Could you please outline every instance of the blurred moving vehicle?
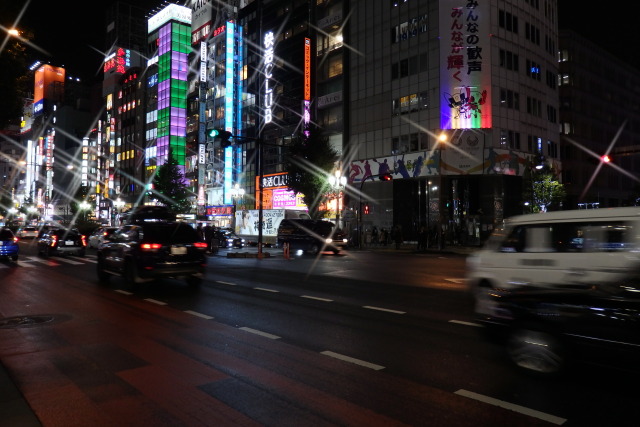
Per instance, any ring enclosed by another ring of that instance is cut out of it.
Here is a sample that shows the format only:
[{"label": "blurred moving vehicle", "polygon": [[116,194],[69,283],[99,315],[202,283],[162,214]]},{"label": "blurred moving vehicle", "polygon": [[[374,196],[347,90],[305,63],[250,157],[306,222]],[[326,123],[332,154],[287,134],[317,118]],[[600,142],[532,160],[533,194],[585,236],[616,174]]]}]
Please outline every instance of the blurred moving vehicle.
[{"label": "blurred moving vehicle", "polygon": [[495,291],[490,294],[489,304],[480,305],[476,309],[477,320],[485,326],[487,337],[504,345],[511,361],[518,367],[528,372],[544,376],[558,375],[575,362],[587,362],[640,373],[640,275],[634,275],[614,282],[595,285],[590,289],[527,289],[507,291]]},{"label": "blurred moving vehicle", "polygon": [[280,224],[277,231],[277,246],[282,248],[284,244],[289,244],[289,251],[302,251],[311,255],[315,255],[322,251],[332,251],[337,254],[348,246],[348,238],[344,233],[334,228],[334,224],[328,221],[308,219],[283,219]]},{"label": "blurred moving vehicle", "polygon": [[51,228],[40,234],[37,240],[37,253],[47,257],[54,255],[74,255],[84,257],[86,253],[86,247],[87,245],[86,236],[81,234],[77,229]]},{"label": "blurred moving vehicle", "polygon": [[38,235],[38,230],[36,227],[30,226],[26,226],[18,229],[16,233],[16,236],[21,239],[30,238],[36,238]]},{"label": "blurred moving vehicle", "polygon": [[581,286],[586,288],[592,284],[606,282],[624,277],[629,271],[640,268],[640,207],[571,210],[524,215],[507,218],[503,227],[496,228],[481,250],[477,251],[467,258],[467,280],[477,299],[484,299],[486,293],[498,289],[515,289],[525,287]]},{"label": "blurred moving vehicle", "polygon": [[245,240],[237,235],[233,230],[224,228],[218,228],[213,231],[213,239],[217,240],[219,248],[241,248],[245,246]]},{"label": "blurred moving vehicle", "polygon": [[119,228],[109,236],[97,251],[97,273],[100,283],[107,283],[112,275],[122,276],[128,284],[133,285],[165,277],[185,279],[189,285],[199,285],[205,272],[207,244],[202,240],[194,228],[186,223],[166,220],[167,215],[159,211],[149,211],[132,215],[129,219],[130,223]]},{"label": "blurred moving vehicle", "polygon": [[96,249],[101,244],[105,241],[107,237],[113,233],[118,227],[98,227],[88,238],[88,247]]},{"label": "blurred moving vehicle", "polygon": [[9,258],[13,261],[17,261],[19,257],[19,252],[18,237],[8,228],[0,228],[0,258]]}]

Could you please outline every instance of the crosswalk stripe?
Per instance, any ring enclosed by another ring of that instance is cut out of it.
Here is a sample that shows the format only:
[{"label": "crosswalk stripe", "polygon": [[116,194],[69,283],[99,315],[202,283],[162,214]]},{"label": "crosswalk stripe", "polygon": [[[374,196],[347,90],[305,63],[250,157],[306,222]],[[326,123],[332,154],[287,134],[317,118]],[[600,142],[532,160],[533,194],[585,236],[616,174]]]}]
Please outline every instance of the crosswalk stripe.
[{"label": "crosswalk stripe", "polygon": [[79,265],[84,264],[83,262],[75,261],[70,259],[62,258],[56,258],[56,260],[61,262],[73,265]]}]

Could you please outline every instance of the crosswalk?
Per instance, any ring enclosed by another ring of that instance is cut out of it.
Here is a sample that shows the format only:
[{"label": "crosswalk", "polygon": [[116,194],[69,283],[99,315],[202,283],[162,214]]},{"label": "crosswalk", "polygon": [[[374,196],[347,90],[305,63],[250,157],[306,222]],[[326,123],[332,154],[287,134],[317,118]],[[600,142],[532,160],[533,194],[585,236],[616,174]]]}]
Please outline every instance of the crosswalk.
[{"label": "crosswalk", "polygon": [[5,268],[15,268],[16,263],[18,267],[31,268],[42,266],[57,267],[63,265],[81,265],[89,263],[96,263],[96,255],[87,255],[84,257],[79,257],[71,256],[65,257],[57,256],[46,258],[35,256],[20,256],[17,262],[0,262],[0,269]]}]

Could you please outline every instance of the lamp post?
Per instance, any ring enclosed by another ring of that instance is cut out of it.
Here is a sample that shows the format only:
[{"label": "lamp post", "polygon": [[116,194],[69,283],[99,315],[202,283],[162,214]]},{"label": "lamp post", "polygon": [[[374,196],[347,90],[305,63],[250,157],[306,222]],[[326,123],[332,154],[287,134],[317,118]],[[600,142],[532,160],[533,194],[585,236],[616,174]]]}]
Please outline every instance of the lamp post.
[{"label": "lamp post", "polygon": [[345,187],[347,182],[347,178],[341,174],[341,170],[336,170],[333,175],[328,176],[328,181],[331,186],[336,192],[336,228],[339,229],[340,227],[340,216],[341,208],[340,204],[341,194],[342,191]]},{"label": "lamp post", "polygon": [[444,245],[443,238],[444,240],[443,225],[444,208],[443,199],[443,184],[442,163],[443,165],[442,151],[443,145],[447,144],[447,135],[445,131],[442,131],[439,135],[436,142],[436,148],[439,152],[438,159],[438,184],[437,189],[439,186],[438,210],[437,233],[438,249],[442,249]]}]

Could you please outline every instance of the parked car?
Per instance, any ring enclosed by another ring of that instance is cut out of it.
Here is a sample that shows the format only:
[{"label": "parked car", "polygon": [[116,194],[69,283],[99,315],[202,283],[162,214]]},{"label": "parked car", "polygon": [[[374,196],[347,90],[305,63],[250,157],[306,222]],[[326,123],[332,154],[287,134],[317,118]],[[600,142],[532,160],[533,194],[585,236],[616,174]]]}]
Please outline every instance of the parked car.
[{"label": "parked car", "polygon": [[16,233],[16,235],[19,239],[32,238],[32,239],[37,237],[38,235],[38,230],[36,227],[30,226],[26,226],[18,229]]},{"label": "parked car", "polygon": [[300,250],[310,254],[314,255],[322,251],[332,251],[337,254],[348,245],[348,238],[344,233],[334,228],[334,224],[328,221],[308,219],[283,219],[280,223],[277,232],[277,246],[282,247],[288,243],[290,252]]},{"label": "parked car", "polygon": [[166,277],[186,279],[187,283],[194,286],[200,284],[205,271],[207,245],[193,227],[184,222],[168,221],[160,219],[154,220],[147,215],[131,219],[132,223],[122,226],[109,236],[97,251],[97,273],[100,283],[107,283],[112,275],[121,276],[131,285]]},{"label": "parked car", "polygon": [[86,247],[87,245],[86,236],[82,234],[75,228],[70,229],[60,228],[51,228],[41,233],[37,240],[37,246],[38,254],[48,257],[54,255],[74,255],[84,257],[86,253]]},{"label": "parked car", "polygon": [[9,258],[13,261],[17,261],[19,256],[19,252],[18,237],[8,228],[0,228],[0,258]]},{"label": "parked car", "polygon": [[98,227],[88,238],[88,247],[93,248],[98,248],[100,244],[104,242],[108,236],[112,234],[118,227]]},{"label": "parked car", "polygon": [[547,376],[561,373],[573,363],[580,361],[599,364],[627,370],[640,371],[638,363],[640,356],[640,274],[616,281],[595,285],[588,290],[563,288],[549,289],[543,288],[523,290],[497,291],[490,293],[490,304],[482,304],[476,308],[479,322],[483,324],[488,337],[504,345],[510,359],[516,366],[529,372]]}]

